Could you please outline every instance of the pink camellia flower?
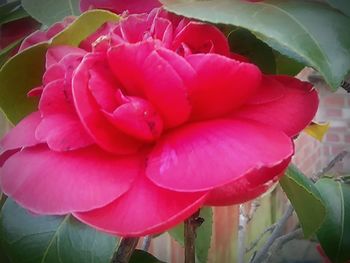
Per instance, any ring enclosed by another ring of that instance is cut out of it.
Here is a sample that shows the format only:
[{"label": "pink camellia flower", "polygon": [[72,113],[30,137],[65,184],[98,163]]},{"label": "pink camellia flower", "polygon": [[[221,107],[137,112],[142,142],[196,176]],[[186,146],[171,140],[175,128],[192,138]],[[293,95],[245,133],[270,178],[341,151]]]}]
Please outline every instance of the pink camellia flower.
[{"label": "pink camellia flower", "polygon": [[123,236],[139,236],[161,232],[181,222],[204,205],[227,205],[247,201],[261,194],[282,175],[294,152],[292,138],[308,125],[317,110],[318,98],[311,85],[288,76],[263,75],[257,67],[231,52],[226,38],[216,27],[170,14],[162,9],[155,9],[148,14],[128,15],[116,23],[107,23],[82,42],[79,47],[59,46],[50,48],[46,55],[46,71],[43,78],[38,110],[25,118],[1,140],[1,154],[5,161],[2,167],[0,181],[3,191],[25,208],[36,213],[56,215],[71,213],[81,221],[103,231]]}]

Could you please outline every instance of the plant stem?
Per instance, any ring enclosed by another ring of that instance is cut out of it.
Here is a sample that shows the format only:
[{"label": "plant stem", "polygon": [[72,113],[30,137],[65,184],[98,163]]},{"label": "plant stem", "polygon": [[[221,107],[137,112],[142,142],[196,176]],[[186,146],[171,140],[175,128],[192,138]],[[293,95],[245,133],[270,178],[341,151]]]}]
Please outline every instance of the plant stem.
[{"label": "plant stem", "polygon": [[111,262],[114,263],[128,263],[138,243],[139,239],[140,238],[123,238],[121,241],[117,251],[114,253],[113,258]]},{"label": "plant stem", "polygon": [[195,248],[196,230],[204,221],[204,219],[200,217],[199,216],[200,211],[198,209],[198,211],[185,221],[184,231],[185,247],[185,263],[195,263]]},{"label": "plant stem", "polygon": [[145,251],[148,251],[151,244],[152,238],[152,236],[150,235],[146,236],[145,236],[143,241],[141,249]]}]

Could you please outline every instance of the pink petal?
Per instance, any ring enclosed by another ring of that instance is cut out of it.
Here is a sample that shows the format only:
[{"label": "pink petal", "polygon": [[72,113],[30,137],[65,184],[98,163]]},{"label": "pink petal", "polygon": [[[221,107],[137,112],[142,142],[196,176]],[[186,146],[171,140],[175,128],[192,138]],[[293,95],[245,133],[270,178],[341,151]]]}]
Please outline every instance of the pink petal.
[{"label": "pink petal", "polygon": [[186,193],[174,192],[159,188],[141,174],[132,188],[124,195],[107,206],[93,211],[82,213],[75,213],[74,216],[85,223],[93,227],[103,231],[121,236],[142,236],[152,234],[160,233],[172,227],[186,219],[199,209],[203,203],[206,193]]},{"label": "pink petal", "polygon": [[82,49],[76,47],[66,46],[56,46],[54,47],[50,47],[47,52],[46,55],[46,69],[50,67],[52,65],[60,62],[66,55],[71,54],[79,54],[82,56],[86,54],[86,52]]},{"label": "pink petal", "polygon": [[139,172],[140,163],[140,159],[135,157],[119,158],[108,154],[95,147],[86,148],[70,152],[58,153],[50,150],[44,145],[25,149],[15,154],[6,161],[1,171],[0,183],[4,193],[16,200],[20,205],[35,213],[42,214],[64,214],[79,211],[86,211],[98,208],[106,205],[125,193],[130,187]]},{"label": "pink petal", "polygon": [[256,198],[264,193],[282,176],[290,161],[290,157],[277,165],[272,167],[263,167],[259,169],[251,171],[244,176],[239,179],[235,181],[220,187],[216,188],[210,192],[206,200],[205,204],[211,206],[225,206],[243,203]]},{"label": "pink petal", "polygon": [[[299,133],[302,130],[310,123],[316,113],[318,106],[318,96],[316,90],[313,89],[311,84],[304,82],[292,77],[284,76],[269,76],[269,78],[277,82],[285,88],[276,89],[275,85],[271,85],[265,86],[266,82],[264,81],[257,94],[254,98],[255,102],[259,101],[262,103],[254,104],[247,104],[232,114],[232,118],[245,118],[261,122],[284,131],[288,135],[292,137]],[[273,99],[267,100],[266,93],[271,93]],[[282,93],[282,97],[276,94],[278,90]]]},{"label": "pink petal", "polygon": [[73,79],[73,91],[74,103],[79,116],[82,123],[90,135],[99,146],[109,152],[120,154],[129,154],[137,151],[140,146],[140,142],[133,139],[115,128],[104,116],[98,105],[91,95],[89,88],[89,81],[90,75],[89,71],[93,71],[94,65],[101,63],[102,64],[108,64],[102,54],[92,54],[86,56],[75,72]]},{"label": "pink petal", "polygon": [[49,83],[44,90],[39,105],[40,112],[42,113],[42,120],[38,126],[35,135],[38,140],[42,142],[46,142],[51,149],[57,151],[67,151],[85,147],[89,145],[93,144],[93,140],[82,125],[75,111],[70,86],[65,81],[61,79]]},{"label": "pink petal", "polygon": [[40,112],[33,112],[26,117],[5,135],[0,142],[0,156],[7,151],[11,150],[20,149],[18,148],[33,146],[40,143],[35,137],[35,130],[40,122],[41,118]]},{"label": "pink petal", "polygon": [[173,45],[174,50],[178,49],[183,42],[191,49],[193,53],[206,53],[211,52],[227,56],[230,54],[230,50],[227,39],[223,33],[218,29],[214,26],[207,24],[192,21],[185,26],[176,36],[174,40]]},{"label": "pink petal", "polygon": [[[191,107],[188,100],[187,88],[182,77],[177,73],[186,71],[180,69],[182,65],[179,64],[180,57],[174,53],[173,58],[175,62],[170,62],[155,51],[154,43],[149,41],[136,44],[128,44],[120,45],[109,50],[108,55],[109,63],[113,72],[121,82],[127,95],[146,97],[156,108],[163,118],[166,127],[173,127],[183,123],[188,119],[191,111]],[[184,68],[189,68],[193,71],[187,62],[182,59]],[[171,64],[176,64],[176,69]],[[163,55],[167,52],[162,52]]]},{"label": "pink petal", "polygon": [[190,100],[193,108],[192,113],[192,118],[197,120],[218,117],[228,113],[234,109],[239,107],[245,103],[256,91],[260,83],[261,78],[261,74],[259,70],[255,65],[247,63],[242,63],[217,54],[199,54],[186,57],[187,60],[197,72],[197,82],[190,91]]},{"label": "pink petal", "polygon": [[173,131],[162,137],[149,156],[146,174],[153,182],[162,187],[177,191],[199,191],[212,189],[240,179],[244,177],[253,170],[265,167],[272,167],[277,165],[285,160],[290,158],[294,151],[291,139],[282,132],[256,122],[236,119],[237,120],[215,120],[206,122],[191,124]]},{"label": "pink petal", "polygon": [[127,42],[132,43],[136,43],[142,41],[144,37],[145,33],[148,29],[147,18],[147,14],[139,14],[137,15],[131,15],[124,18],[120,21],[120,30],[122,38]]},{"label": "pink petal", "polygon": [[161,6],[160,2],[157,0],[142,0],[142,2],[139,1],[141,0],[126,0],[128,1],[122,0],[80,0],[80,8],[82,12],[83,12],[90,9],[106,9],[110,10],[119,14],[127,10],[131,13],[146,13],[150,11],[154,8]]}]

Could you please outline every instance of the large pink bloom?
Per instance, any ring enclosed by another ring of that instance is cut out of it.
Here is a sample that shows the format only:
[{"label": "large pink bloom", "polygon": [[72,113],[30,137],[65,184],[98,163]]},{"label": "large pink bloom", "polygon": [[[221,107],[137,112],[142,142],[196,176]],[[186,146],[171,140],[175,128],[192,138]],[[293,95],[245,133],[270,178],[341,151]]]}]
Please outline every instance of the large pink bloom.
[{"label": "large pink bloom", "polygon": [[104,231],[124,236],[137,236],[164,231],[188,217],[203,205],[228,205],[246,201],[258,196],[280,177],[293,155],[292,137],[299,133],[312,119],[318,107],[317,94],[309,84],[287,76],[265,76],[255,65],[234,59],[240,57],[231,53],[225,36],[213,26],[172,15],[160,9],[154,9],[151,13],[126,16],[118,23],[107,23],[81,43],[80,47],[61,46],[50,48],[47,53],[46,71],[43,77],[42,93],[36,89],[29,95],[41,95],[38,110],[21,121],[1,142],[2,161],[1,184],[3,191],[24,207],[38,214],[60,214],[73,213],[79,220]]}]

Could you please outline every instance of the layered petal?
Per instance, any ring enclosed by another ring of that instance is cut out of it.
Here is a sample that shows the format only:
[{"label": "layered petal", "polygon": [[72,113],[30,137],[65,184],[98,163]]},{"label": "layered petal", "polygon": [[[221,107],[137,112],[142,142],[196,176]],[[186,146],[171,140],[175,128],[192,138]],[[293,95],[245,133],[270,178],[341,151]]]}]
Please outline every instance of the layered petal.
[{"label": "layered petal", "polygon": [[104,206],[111,202],[129,190],[134,180],[138,174],[140,165],[140,158],[136,156],[130,156],[122,158],[116,157],[100,150],[96,147],[90,147],[70,152],[59,153],[49,150],[46,146],[42,145],[25,149],[15,154],[7,160],[1,170],[0,184],[4,193],[12,198],[28,210],[41,214],[64,214],[79,211],[87,211]]},{"label": "layered petal", "polygon": [[89,89],[90,71],[93,71],[94,66],[100,63],[107,64],[107,62],[102,54],[90,54],[92,55],[87,55],[77,69],[73,78],[73,95],[75,107],[82,123],[90,135],[98,145],[106,151],[118,154],[127,154],[136,152],[142,143],[116,129],[105,117],[99,106],[93,97]]},{"label": "layered petal", "polygon": [[41,117],[40,112],[33,112],[26,117],[5,135],[0,142],[0,156],[7,151],[11,150],[15,150],[20,148],[25,147],[33,146],[40,143],[35,136],[35,130],[41,121]]},{"label": "layered petal", "polygon": [[[151,102],[161,115],[166,127],[173,127],[181,124],[188,120],[191,112],[191,106],[188,100],[188,88],[186,84],[179,74],[180,69],[176,69],[173,65],[178,62],[170,63],[158,53],[154,43],[146,41],[141,43],[120,45],[111,49],[108,53],[108,57],[109,63],[113,72],[123,85],[123,90],[129,95],[136,95],[144,97]],[[187,66],[188,63],[184,63],[184,67]],[[180,64],[175,67],[180,67]],[[174,52],[174,56],[177,56]]]},{"label": "layered petal", "polygon": [[277,182],[280,177],[284,174],[284,171],[287,167],[291,159],[292,158],[288,158],[283,161],[277,165],[272,167],[263,167],[252,171],[248,173],[243,177],[233,182],[217,188],[211,191],[206,200],[205,204],[211,206],[225,206],[243,203],[256,198],[266,192],[271,186]]},{"label": "layered petal", "polygon": [[189,92],[189,97],[192,107],[192,118],[198,120],[219,117],[243,105],[256,91],[260,84],[261,78],[261,74],[259,70],[255,65],[248,63],[243,63],[215,54],[199,54],[187,56],[186,59],[196,71],[197,75],[196,83],[191,88]]},{"label": "layered petal", "polygon": [[290,137],[295,136],[309,124],[316,113],[318,106],[318,96],[316,90],[313,89],[311,84],[304,82],[292,77],[286,76],[268,76],[266,81],[263,81],[261,86],[253,99],[237,111],[232,114],[232,118],[245,118],[251,120],[258,121],[284,131]]},{"label": "layered petal", "polygon": [[141,236],[163,232],[181,222],[190,216],[199,209],[202,205],[206,196],[206,192],[198,193],[188,193],[174,192],[157,187],[141,173],[130,190],[124,195],[117,199],[108,206],[88,212],[82,213],[75,213],[74,216],[85,223],[93,227],[103,231],[121,236]]},{"label": "layered petal", "polygon": [[219,29],[212,25],[192,21],[185,26],[176,36],[173,41],[173,49],[176,50],[180,47],[182,43],[186,44],[190,48],[193,53],[215,53],[227,56],[230,54],[230,50],[227,39],[223,33]]},{"label": "layered petal", "polygon": [[107,9],[119,14],[125,11],[127,11],[130,13],[146,13],[150,11],[154,8],[161,6],[161,3],[157,0],[142,0],[141,4],[139,0],[127,0],[129,1],[121,0],[80,0],[80,9],[82,12],[86,11],[90,9]]},{"label": "layered petal", "polygon": [[146,174],[155,184],[168,189],[180,191],[201,191],[215,188],[238,180],[254,170],[266,167],[273,167],[290,158],[294,152],[292,140],[282,132],[264,125],[252,121],[238,120],[215,120],[206,122],[191,124],[173,131],[161,138],[149,156],[146,170]]}]

